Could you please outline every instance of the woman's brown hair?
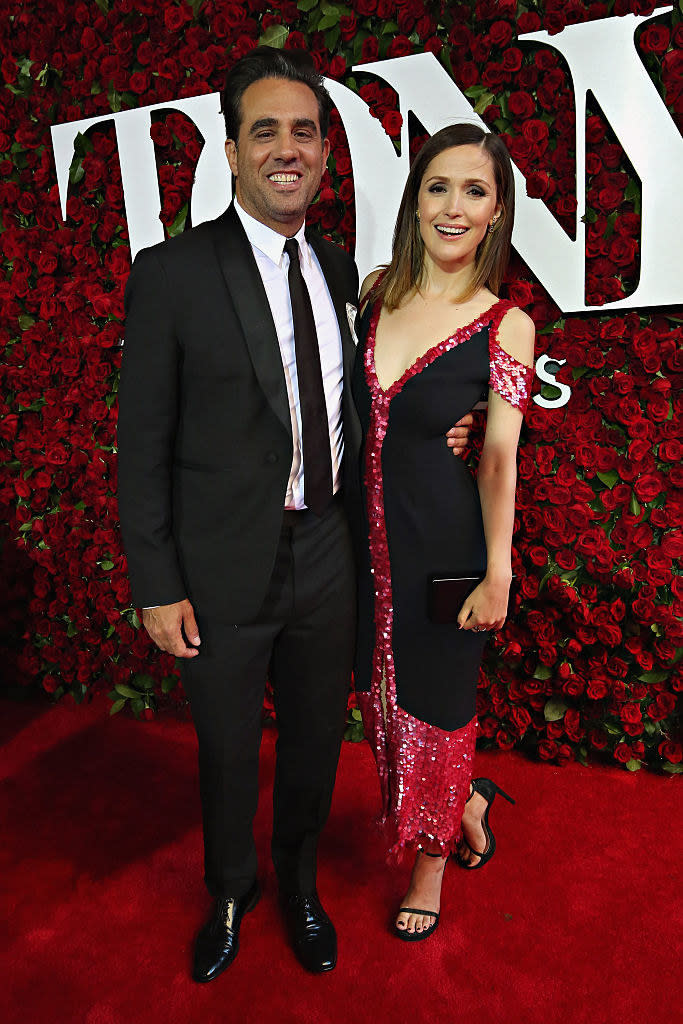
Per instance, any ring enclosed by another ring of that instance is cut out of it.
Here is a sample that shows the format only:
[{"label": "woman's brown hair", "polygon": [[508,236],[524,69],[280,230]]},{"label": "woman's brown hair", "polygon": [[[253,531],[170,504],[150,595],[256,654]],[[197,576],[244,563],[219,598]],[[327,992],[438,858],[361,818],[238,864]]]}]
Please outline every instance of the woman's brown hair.
[{"label": "woman's brown hair", "polygon": [[486,286],[497,296],[508,261],[514,214],[515,187],[511,163],[506,147],[500,138],[472,123],[462,122],[444,128],[428,139],[416,157],[410,170],[399,209],[392,244],[392,259],[374,293],[390,311],[397,308],[408,293],[419,286],[423,268],[424,248],[417,216],[419,190],[428,166],[435,157],[445,150],[464,145],[478,145],[489,155],[494,169],[497,197],[502,211],[493,228],[487,232],[476,253],[474,276],[465,294],[460,297],[461,302],[471,298],[481,286]]}]

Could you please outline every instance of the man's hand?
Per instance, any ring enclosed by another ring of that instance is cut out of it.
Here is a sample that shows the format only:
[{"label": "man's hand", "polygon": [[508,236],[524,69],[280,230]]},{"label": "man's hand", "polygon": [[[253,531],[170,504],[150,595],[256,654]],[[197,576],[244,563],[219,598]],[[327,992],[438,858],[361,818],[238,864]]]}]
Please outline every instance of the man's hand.
[{"label": "man's hand", "polygon": [[192,605],[187,598],[182,601],[143,610],[143,624],[154,643],[162,650],[181,658],[192,658],[200,654],[196,647],[201,643]]},{"label": "man's hand", "polygon": [[473,415],[468,413],[460,419],[446,434],[447,444],[453,451],[453,455],[460,456],[467,446],[470,429],[473,423]]}]

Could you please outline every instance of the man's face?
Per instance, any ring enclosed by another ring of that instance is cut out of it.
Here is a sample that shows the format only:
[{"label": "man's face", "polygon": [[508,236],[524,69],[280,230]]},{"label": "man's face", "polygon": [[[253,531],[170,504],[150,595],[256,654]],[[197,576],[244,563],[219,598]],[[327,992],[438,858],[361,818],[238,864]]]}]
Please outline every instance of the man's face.
[{"label": "man's face", "polygon": [[238,140],[227,140],[225,148],[230,168],[236,180],[236,197],[245,211],[277,232],[287,236],[293,235],[303,223],[306,211],[318,190],[329,152],[329,141],[321,138],[317,100],[311,89],[303,83],[277,78],[265,78],[254,83],[245,90],[241,102],[242,117]]}]

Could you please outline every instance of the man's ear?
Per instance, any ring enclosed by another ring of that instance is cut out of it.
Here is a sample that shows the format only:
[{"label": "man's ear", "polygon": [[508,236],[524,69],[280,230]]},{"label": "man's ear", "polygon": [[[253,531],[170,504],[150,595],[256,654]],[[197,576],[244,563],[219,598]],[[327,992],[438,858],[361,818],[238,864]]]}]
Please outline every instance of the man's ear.
[{"label": "man's ear", "polygon": [[233,176],[237,178],[237,146],[233,139],[227,139],[225,143],[225,151],[229,166]]},{"label": "man's ear", "polygon": [[325,138],[323,141],[323,163],[326,164],[330,153],[331,148],[329,138]]}]

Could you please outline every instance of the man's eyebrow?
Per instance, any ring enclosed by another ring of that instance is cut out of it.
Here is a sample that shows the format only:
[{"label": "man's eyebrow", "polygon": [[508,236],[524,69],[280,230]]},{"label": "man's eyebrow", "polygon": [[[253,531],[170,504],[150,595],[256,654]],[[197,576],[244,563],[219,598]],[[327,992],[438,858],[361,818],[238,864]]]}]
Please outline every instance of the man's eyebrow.
[{"label": "man's eyebrow", "polygon": [[255,121],[250,127],[249,134],[253,134],[263,128],[275,127],[278,123],[276,118],[262,118]]},{"label": "man's eyebrow", "polygon": [[[265,117],[257,120],[252,124],[249,130],[249,134],[252,135],[265,128],[274,128],[280,123],[277,118],[271,117]],[[318,125],[313,119],[305,118],[297,118],[292,123],[294,128],[307,128],[313,130],[317,135],[318,131]]]}]

